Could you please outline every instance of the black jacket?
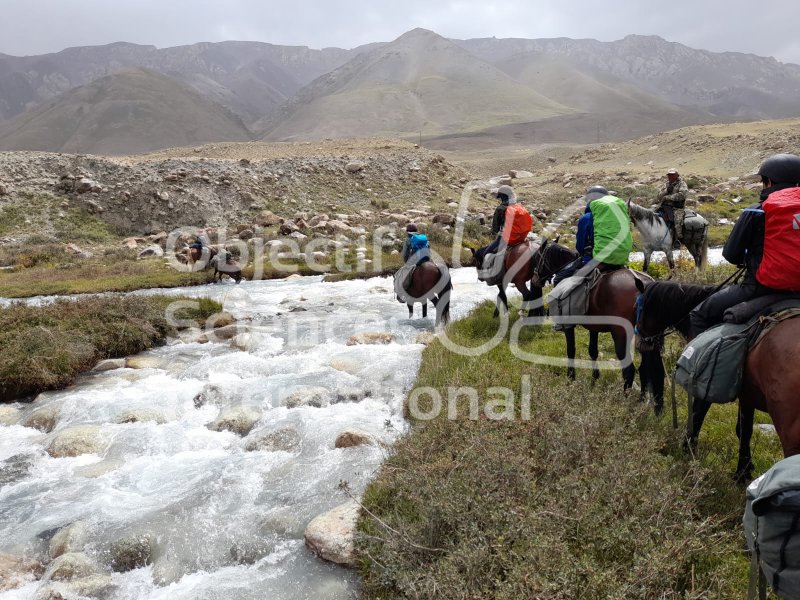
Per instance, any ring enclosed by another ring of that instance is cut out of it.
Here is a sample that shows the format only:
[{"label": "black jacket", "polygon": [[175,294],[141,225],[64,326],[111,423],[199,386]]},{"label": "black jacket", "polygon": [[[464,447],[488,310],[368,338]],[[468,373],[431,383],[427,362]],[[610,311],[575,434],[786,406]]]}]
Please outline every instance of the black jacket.
[{"label": "black jacket", "polygon": [[493,235],[499,234],[503,229],[505,222],[506,209],[508,208],[508,204],[500,204],[495,210],[492,221],[492,228],[491,230]]}]

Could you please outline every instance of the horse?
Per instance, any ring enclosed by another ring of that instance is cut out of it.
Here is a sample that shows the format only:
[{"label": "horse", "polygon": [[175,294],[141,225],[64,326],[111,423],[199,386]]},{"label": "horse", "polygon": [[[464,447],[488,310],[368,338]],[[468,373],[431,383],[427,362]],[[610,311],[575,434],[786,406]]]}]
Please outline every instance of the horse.
[{"label": "horse", "polygon": [[[675,265],[673,255],[673,232],[664,218],[654,211],[629,202],[628,207],[631,221],[640,233],[644,247],[644,258],[643,271],[648,271],[651,256],[654,251],[661,251],[665,253],[670,269],[674,269]],[[708,222],[699,214],[693,217],[686,217],[684,224],[685,235],[682,242],[693,257],[697,270],[703,270],[707,264],[708,244]]]},{"label": "horse", "polygon": [[[800,319],[792,318],[777,323],[749,350],[744,363],[742,386],[738,397],[739,407],[736,431],[739,441],[739,455],[734,478],[741,483],[752,479],[753,465],[750,445],[753,429],[755,409],[770,415],[781,443],[785,458],[800,453],[800,395],[796,394],[800,386],[800,370],[793,367],[800,361]],[[674,328],[689,342],[690,336],[688,315],[692,309],[718,290],[719,286],[690,285],[671,282],[660,282],[641,287],[637,323],[637,328],[642,338],[662,337],[668,328]],[[693,402],[686,444],[696,447],[700,430],[711,404],[704,402]]]},{"label": "horse", "polygon": [[[209,262],[209,266],[214,267],[214,274],[212,278],[214,282],[221,282],[224,273],[226,274],[238,284],[242,281],[242,273],[240,264],[229,256],[223,262],[220,254],[218,253],[213,255]],[[223,252],[227,254],[227,250]]]},{"label": "horse", "polygon": [[[494,316],[499,317],[501,305],[506,313],[508,309],[508,301],[505,290],[509,283],[513,284],[521,294],[523,298],[523,308],[528,308],[528,317],[544,316],[544,313],[541,300],[542,296],[541,289],[534,286],[528,286],[528,282],[532,279],[534,267],[534,256],[537,249],[528,241],[507,248],[504,257],[504,274],[502,282],[497,284],[498,292]],[[469,248],[473,256],[472,264],[481,269],[483,260],[478,260],[475,249]]]},{"label": "horse", "polygon": [[220,264],[219,250],[213,247],[207,246],[201,249],[194,247],[188,247],[186,250],[186,261],[193,271],[197,269],[193,266],[200,261],[200,270],[205,270],[213,266],[214,272],[212,279],[214,282],[221,281],[223,274],[229,275],[237,284],[241,282],[242,278],[241,268],[239,264],[230,258],[226,260],[224,264]]},{"label": "horse", "polygon": [[403,290],[402,298],[408,306],[409,318],[413,317],[413,303],[422,303],[422,317],[427,318],[427,301],[430,300],[436,309],[435,325],[448,324],[450,317],[450,299],[452,288],[452,284],[449,271],[445,264],[439,265],[432,260],[428,260],[415,267],[408,289]]},{"label": "horse", "polygon": [[[640,278],[652,279],[644,274],[636,274],[628,269],[621,268],[613,270],[606,270],[589,293],[589,303],[586,317],[615,317],[629,322],[633,328],[635,321],[635,302],[639,292],[635,282]],[[589,323],[581,325],[590,332],[589,352],[592,363],[592,377],[596,380],[601,376],[597,364],[599,350],[598,343],[599,333],[610,333],[613,339],[616,357],[625,365],[621,370],[625,391],[631,390],[636,371],[632,359],[627,328],[620,324]],[[579,254],[553,242],[545,241],[537,252],[533,281],[533,285],[541,288],[560,270],[578,258]],[[576,353],[575,340],[575,326],[568,326],[563,329],[566,339],[568,363],[567,374],[569,379],[574,380],[576,376],[574,362]],[[663,379],[660,387],[647,380],[642,380],[642,400],[648,387],[652,389],[657,413],[663,409]],[[655,348],[646,352],[648,356],[643,361],[660,363],[660,350]]]}]

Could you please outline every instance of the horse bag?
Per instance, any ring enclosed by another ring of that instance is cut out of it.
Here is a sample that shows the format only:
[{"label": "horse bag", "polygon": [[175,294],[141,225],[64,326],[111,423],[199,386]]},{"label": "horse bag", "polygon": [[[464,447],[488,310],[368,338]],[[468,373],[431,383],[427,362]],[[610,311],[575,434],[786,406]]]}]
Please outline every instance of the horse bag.
[{"label": "horse bag", "polygon": [[582,275],[576,275],[563,279],[547,296],[549,315],[555,321],[554,330],[562,330],[575,325],[564,325],[558,322],[560,318],[565,317],[583,316],[587,314],[589,301],[589,292],[597,278],[597,270],[588,276]]},{"label": "horse bag", "polygon": [[728,403],[736,400],[741,386],[744,361],[752,338],[752,323],[743,324],[723,323],[700,334],[689,343],[677,361],[675,379],[681,386],[697,400],[712,403]]},{"label": "horse bag", "polygon": [[533,222],[530,214],[526,208],[519,204],[512,204],[507,207],[505,215],[505,222],[502,236],[509,246],[513,246],[524,242],[531,231]]},{"label": "horse bag", "polygon": [[754,569],[750,576],[756,575],[759,566],[778,598],[800,598],[800,455],[795,455],[778,462],[768,471],[749,485],[746,492],[746,505],[743,522],[746,541],[753,558]]},{"label": "horse bag", "polygon": [[777,290],[800,291],[800,188],[795,187],[777,191],[771,194],[762,204],[765,215],[765,230],[763,258],[757,271],[756,278],[762,285]]}]

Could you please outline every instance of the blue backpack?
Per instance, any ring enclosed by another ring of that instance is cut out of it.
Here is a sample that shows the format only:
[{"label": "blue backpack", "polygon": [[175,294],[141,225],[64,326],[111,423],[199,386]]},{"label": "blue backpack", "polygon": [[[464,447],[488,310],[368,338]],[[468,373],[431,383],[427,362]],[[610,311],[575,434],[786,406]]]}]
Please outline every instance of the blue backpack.
[{"label": "blue backpack", "polygon": [[424,234],[415,234],[410,237],[409,241],[409,245],[412,251],[416,252],[425,248],[429,248],[429,242],[427,236]]}]

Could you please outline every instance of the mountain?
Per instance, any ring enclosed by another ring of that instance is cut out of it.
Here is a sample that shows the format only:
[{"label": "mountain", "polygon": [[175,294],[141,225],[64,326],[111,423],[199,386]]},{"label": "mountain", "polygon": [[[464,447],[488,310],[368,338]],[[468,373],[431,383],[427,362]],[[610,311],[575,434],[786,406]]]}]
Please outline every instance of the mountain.
[{"label": "mountain", "polygon": [[518,82],[497,68],[475,57],[447,39],[425,29],[414,29],[390,43],[361,54],[343,66],[313,82],[264,122],[265,139],[274,140],[409,134],[422,130],[425,134],[439,134],[457,131],[469,131],[502,124],[541,119],[574,111]]},{"label": "mountain", "polygon": [[62,152],[104,154],[129,154],[170,147],[193,145],[214,141],[248,141],[252,135],[239,118],[226,109],[202,96],[190,88],[165,76],[141,69],[134,69],[104,77],[68,92],[38,108],[27,112],[0,126],[0,150],[41,150]]},{"label": "mountain", "polygon": [[78,47],[51,54],[27,57],[0,56],[0,119],[8,119],[37,106],[69,90],[130,67],[139,67],[164,74],[187,83],[201,93],[237,112],[247,122],[252,122],[264,116],[309,82],[343,64],[369,46],[348,50],[333,48],[314,50],[304,47],[282,46],[256,42],[233,42],[201,43],[164,49],[127,43],[117,43],[101,46]]},{"label": "mountain", "polygon": [[656,95],[666,102],[723,117],[743,119],[781,118],[800,114],[800,105],[794,100],[800,93],[800,65],[780,63],[774,59],[733,52],[718,53],[695,49],[654,36],[630,35],[621,40],[607,43],[589,39],[576,40],[564,38],[534,40],[489,38],[453,41],[476,56],[493,64],[499,64],[521,55],[545,54],[563,57],[595,77],[602,75],[612,76],[647,93]]}]

